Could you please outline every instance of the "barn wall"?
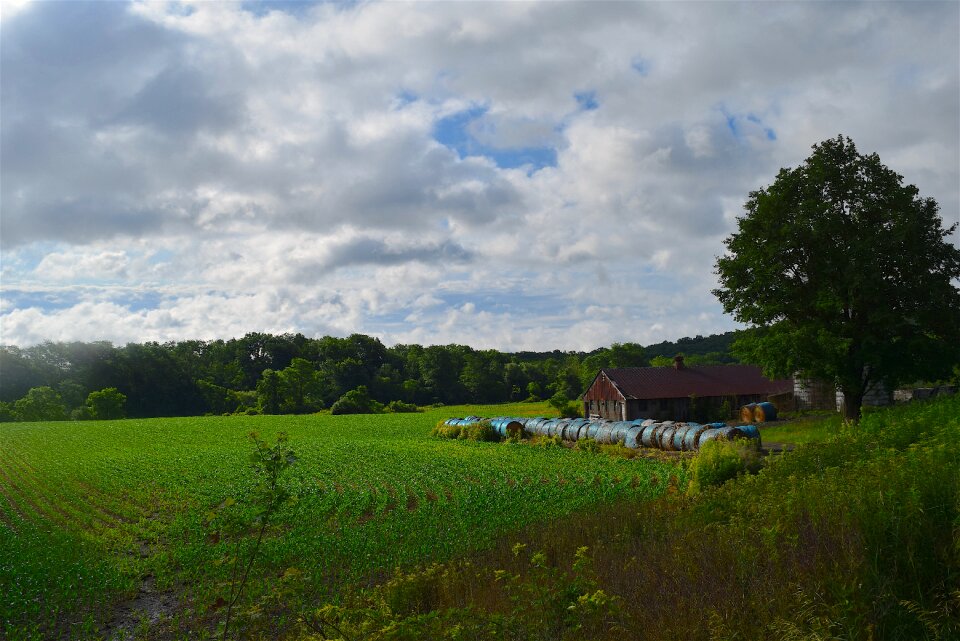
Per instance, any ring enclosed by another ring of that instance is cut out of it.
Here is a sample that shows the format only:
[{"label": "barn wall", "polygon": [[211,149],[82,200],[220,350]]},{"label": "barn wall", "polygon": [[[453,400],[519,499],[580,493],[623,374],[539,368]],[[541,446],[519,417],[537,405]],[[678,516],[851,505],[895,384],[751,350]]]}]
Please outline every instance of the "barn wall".
[{"label": "barn wall", "polygon": [[589,417],[593,416],[615,421],[627,420],[628,411],[626,406],[627,400],[602,372],[594,381],[582,397],[584,405],[584,416]]}]

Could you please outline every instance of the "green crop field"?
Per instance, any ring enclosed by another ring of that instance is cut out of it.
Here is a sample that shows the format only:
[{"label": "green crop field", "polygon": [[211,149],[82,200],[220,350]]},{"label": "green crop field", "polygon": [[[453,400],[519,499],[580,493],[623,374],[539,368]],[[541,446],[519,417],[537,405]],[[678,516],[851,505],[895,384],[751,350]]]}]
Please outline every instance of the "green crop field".
[{"label": "green crop field", "polygon": [[[252,487],[250,430],[271,443],[278,432],[286,432],[299,461],[288,471],[287,483],[294,495],[269,529],[239,609],[247,620],[267,616],[278,631],[296,615],[297,603],[312,605],[337,598],[338,585],[382,579],[397,567],[450,558],[491,545],[497,537],[591,505],[624,498],[643,499],[661,494],[680,469],[666,462],[586,454],[562,448],[547,449],[521,444],[467,442],[432,438],[429,431],[440,418],[469,414],[516,415],[545,410],[543,406],[518,406],[448,407],[420,414],[215,417],[88,422],[5,424],[0,427],[0,637],[22,639],[123,637],[114,631],[149,636],[152,625],[199,638],[216,629],[230,585],[231,558],[237,541],[219,539],[217,524],[222,505],[241,514]],[[241,540],[241,552],[249,550],[250,540]]]}]

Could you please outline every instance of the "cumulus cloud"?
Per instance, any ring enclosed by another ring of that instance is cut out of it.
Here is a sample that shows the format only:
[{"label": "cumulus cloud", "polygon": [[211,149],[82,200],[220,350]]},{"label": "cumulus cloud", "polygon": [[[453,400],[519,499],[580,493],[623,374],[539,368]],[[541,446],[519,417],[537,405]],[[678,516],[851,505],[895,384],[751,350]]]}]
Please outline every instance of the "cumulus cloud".
[{"label": "cumulus cloud", "polygon": [[453,342],[512,349],[591,348],[618,340],[652,341],[733,328],[710,295],[713,264],[748,192],[772,181],[780,167],[802,163],[813,143],[844,132],[938,201],[947,224],[960,217],[960,38],[956,3],[505,3],[381,3],[247,6],[241,3],[32,3],[5,10],[0,25],[1,248],[0,342],[26,344],[44,339],[137,340],[226,337],[250,331],[367,332],[394,342]]}]

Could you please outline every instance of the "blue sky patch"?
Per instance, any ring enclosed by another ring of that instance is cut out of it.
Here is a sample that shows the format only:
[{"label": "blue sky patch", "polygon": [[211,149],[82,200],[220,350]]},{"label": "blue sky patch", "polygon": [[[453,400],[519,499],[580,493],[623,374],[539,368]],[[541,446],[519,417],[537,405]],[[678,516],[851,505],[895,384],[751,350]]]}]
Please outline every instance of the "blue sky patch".
[{"label": "blue sky patch", "polygon": [[148,260],[148,264],[155,265],[170,261],[175,255],[173,251],[166,249],[162,249],[152,254]]},{"label": "blue sky patch", "polygon": [[81,302],[81,298],[77,293],[63,292],[52,292],[21,290],[8,290],[3,293],[3,299],[12,309],[25,309],[34,308],[47,312],[71,308]]},{"label": "blue sky patch", "polygon": [[434,139],[457,152],[461,158],[472,156],[482,156],[492,159],[499,168],[511,169],[526,166],[532,166],[532,171],[557,165],[557,150],[552,147],[534,147],[500,148],[483,144],[470,133],[469,126],[488,112],[487,106],[477,106],[442,118],[435,123],[433,133]]},{"label": "blue sky patch", "polygon": [[411,91],[407,90],[403,90],[397,94],[395,104],[397,108],[401,108],[418,100],[419,96]]},{"label": "blue sky patch", "polygon": [[645,77],[649,75],[651,67],[651,62],[648,60],[640,56],[635,56],[631,61],[631,68],[640,75]]},{"label": "blue sky patch", "polygon": [[299,18],[303,16],[315,6],[322,3],[315,0],[246,0],[241,3],[242,9],[251,13],[259,17],[263,17],[273,11],[277,11],[284,12]]},{"label": "blue sky patch", "polygon": [[598,109],[599,103],[596,98],[596,92],[594,91],[575,92],[574,97],[581,108],[586,111]]},{"label": "blue sky patch", "polygon": [[126,307],[134,312],[138,311],[158,309],[165,298],[161,293],[149,291],[145,291],[121,298],[116,298],[112,301],[119,305]]},{"label": "blue sky patch", "polygon": [[745,115],[731,114],[725,108],[721,107],[721,111],[725,118],[728,129],[731,133],[738,141],[743,139],[744,131],[741,123],[745,121],[752,123],[762,129],[767,140],[774,141],[778,139],[775,130],[765,125],[759,116],[749,113]]}]

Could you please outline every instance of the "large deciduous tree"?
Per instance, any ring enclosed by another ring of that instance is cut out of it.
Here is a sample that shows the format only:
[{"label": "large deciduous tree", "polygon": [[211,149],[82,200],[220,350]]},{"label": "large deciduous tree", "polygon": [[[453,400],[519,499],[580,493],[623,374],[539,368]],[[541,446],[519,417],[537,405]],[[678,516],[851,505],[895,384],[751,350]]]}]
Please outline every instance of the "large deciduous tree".
[{"label": "large deciduous tree", "polygon": [[955,284],[960,276],[960,252],[948,239],[958,226],[944,227],[935,199],[920,196],[916,186],[902,184],[904,178],[882,164],[877,154],[859,155],[851,139],[840,136],[815,145],[811,156],[798,168],[781,170],[772,185],[750,193],[737,231],[725,240],[727,251],[715,264],[721,287],[713,292],[736,320],[762,328],[737,343],[741,355],[764,366],[769,374],[790,375],[796,372],[834,383],[843,394],[847,419],[858,420],[864,393],[876,384],[891,388],[903,382],[945,376],[960,359],[960,292]]}]

